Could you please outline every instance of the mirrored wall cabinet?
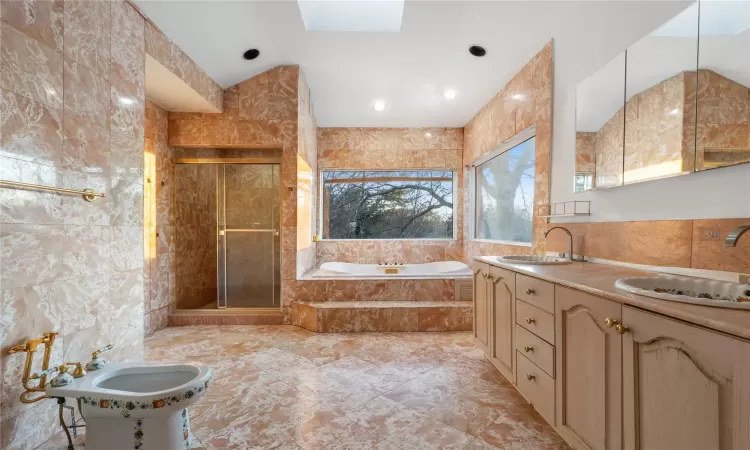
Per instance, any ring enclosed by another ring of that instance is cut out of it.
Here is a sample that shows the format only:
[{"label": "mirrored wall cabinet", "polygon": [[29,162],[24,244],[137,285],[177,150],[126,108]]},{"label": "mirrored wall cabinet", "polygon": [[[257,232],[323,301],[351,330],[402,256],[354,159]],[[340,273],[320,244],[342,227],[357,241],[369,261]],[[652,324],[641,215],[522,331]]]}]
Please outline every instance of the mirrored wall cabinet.
[{"label": "mirrored wall cabinet", "polygon": [[750,162],[750,0],[702,0],[695,3],[631,46],[605,66],[576,86],[576,133],[575,192],[602,189]]}]

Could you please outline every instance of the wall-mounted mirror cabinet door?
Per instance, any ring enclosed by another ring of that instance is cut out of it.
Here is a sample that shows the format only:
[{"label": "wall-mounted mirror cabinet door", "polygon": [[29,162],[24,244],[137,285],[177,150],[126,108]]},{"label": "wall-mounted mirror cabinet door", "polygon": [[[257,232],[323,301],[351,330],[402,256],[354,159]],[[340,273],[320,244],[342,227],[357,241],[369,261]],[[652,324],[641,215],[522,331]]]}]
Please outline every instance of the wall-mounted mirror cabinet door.
[{"label": "wall-mounted mirror cabinet door", "polygon": [[698,3],[696,2],[627,49],[626,99],[625,116],[624,183],[628,184],[692,173],[694,169],[695,145],[696,87],[696,72],[698,57]]},{"label": "wall-mounted mirror cabinet door", "polygon": [[700,6],[700,39],[698,83],[696,171],[698,171],[750,162],[750,0],[703,0]]},{"label": "wall-mounted mirror cabinet door", "polygon": [[576,142],[574,191],[579,192],[587,190],[608,188],[623,185],[623,135],[624,131],[625,67],[626,59],[624,51],[601,69],[578,84],[576,91]]}]

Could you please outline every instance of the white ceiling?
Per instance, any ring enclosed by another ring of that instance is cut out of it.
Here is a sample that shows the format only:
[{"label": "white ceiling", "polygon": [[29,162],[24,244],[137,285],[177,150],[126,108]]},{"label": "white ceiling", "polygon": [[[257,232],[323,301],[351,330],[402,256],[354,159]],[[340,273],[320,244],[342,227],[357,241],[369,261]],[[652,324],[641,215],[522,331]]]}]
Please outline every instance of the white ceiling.
[{"label": "white ceiling", "polygon": [[[202,0],[134,0],[145,14],[223,87],[228,87],[280,64],[299,64],[312,91],[317,122],[321,127],[414,127],[431,126],[462,127],[500,90],[521,67],[551,38],[581,52],[602,52],[601,40],[610,38],[603,31],[623,28],[622,18],[642,14],[643,22],[631,24],[627,32],[611,37],[607,58],[612,58],[635,38],[627,33],[638,33],[640,28],[652,29],[684,7],[683,2],[663,2],[658,8],[634,1],[406,1],[401,31],[396,33],[336,32],[306,32],[296,1]],[[483,45],[489,53],[483,58],[472,57],[466,49],[473,44]],[[255,61],[244,61],[240,55],[253,46],[262,52]],[[381,113],[373,111],[372,104],[375,98],[386,100],[387,109]],[[458,95],[452,102],[441,96],[446,88],[456,89]]]}]

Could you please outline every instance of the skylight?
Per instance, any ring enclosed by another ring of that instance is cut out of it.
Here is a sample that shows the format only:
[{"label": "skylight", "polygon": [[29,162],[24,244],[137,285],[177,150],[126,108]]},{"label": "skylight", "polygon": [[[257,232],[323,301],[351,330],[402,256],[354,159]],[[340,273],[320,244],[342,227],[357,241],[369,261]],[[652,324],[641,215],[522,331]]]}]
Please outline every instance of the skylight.
[{"label": "skylight", "polygon": [[400,32],[404,5],[404,0],[342,0],[338,1],[324,0],[297,0],[300,10],[307,31],[318,32]]}]

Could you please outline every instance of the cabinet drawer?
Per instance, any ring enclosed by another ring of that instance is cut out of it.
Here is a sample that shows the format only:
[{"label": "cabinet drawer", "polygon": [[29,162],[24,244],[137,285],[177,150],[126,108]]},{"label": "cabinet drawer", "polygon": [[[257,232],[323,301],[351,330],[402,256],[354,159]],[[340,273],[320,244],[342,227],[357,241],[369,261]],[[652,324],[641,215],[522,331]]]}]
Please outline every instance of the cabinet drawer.
[{"label": "cabinet drawer", "polygon": [[554,329],[554,315],[527,303],[517,300],[516,303],[516,323],[549,343],[554,345],[554,340],[555,336]]},{"label": "cabinet drawer", "polygon": [[544,281],[523,275],[517,273],[516,278],[516,298],[520,299],[524,301],[548,312],[554,314],[554,284]]},{"label": "cabinet drawer", "polygon": [[554,420],[555,384],[554,380],[541,369],[519,352],[517,352],[517,387],[522,394],[533,406],[548,423],[554,426]]},{"label": "cabinet drawer", "polygon": [[525,356],[533,362],[553,378],[555,377],[554,368],[554,362],[555,348],[532,333],[517,325],[516,326],[516,347],[517,351]]}]

